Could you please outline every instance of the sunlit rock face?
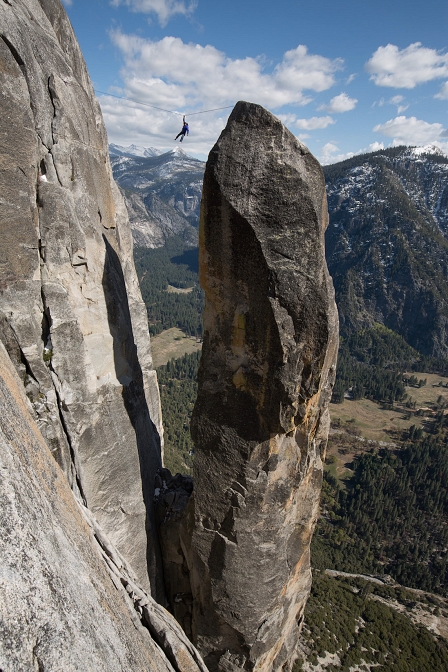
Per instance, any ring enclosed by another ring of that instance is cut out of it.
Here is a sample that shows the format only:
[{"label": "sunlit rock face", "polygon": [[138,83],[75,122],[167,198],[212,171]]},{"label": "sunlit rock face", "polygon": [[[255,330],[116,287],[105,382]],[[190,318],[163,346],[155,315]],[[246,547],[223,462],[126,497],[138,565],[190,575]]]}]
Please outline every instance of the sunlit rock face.
[{"label": "sunlit rock face", "polygon": [[0,336],[24,384],[41,432],[72,486],[137,573],[142,583],[157,593],[157,544],[152,521],[153,477],[161,463],[161,416],[156,374],[152,367],[146,314],[134,268],[129,224],[123,201],[112,178],[106,134],[99,107],[82,56],[66,14],[59,0],[6,0],[0,3],[0,80],[2,95],[0,122],[1,145],[0,200]]},{"label": "sunlit rock face", "polygon": [[[170,664],[177,658],[184,671],[205,672],[205,667],[190,653],[191,645],[185,644],[173,619],[164,618],[163,610],[148,597],[143,601],[143,627],[128,590],[129,575],[116,550],[107,542],[86,508],[77,501],[64,475],[52,457],[36,423],[22,384],[1,342],[0,345],[0,669],[10,672],[19,672],[39,670],[75,672],[81,669],[92,672],[172,672],[180,668]],[[169,646],[159,646],[168,640]]]},{"label": "sunlit rock face", "polygon": [[205,335],[199,374],[199,390],[192,421],[192,432],[195,443],[194,495],[187,510],[190,516],[184,538],[193,596],[192,635],[210,670],[254,670],[266,672],[290,669],[311,582],[309,548],[317,514],[329,420],[328,406],[334,379],[338,338],[337,313],[324,255],[324,233],[328,220],[324,180],[321,168],[309,151],[272,115],[256,104],[237,103],[221,136],[209,155],[204,182],[200,232],[200,278],[207,297],[204,318]]}]

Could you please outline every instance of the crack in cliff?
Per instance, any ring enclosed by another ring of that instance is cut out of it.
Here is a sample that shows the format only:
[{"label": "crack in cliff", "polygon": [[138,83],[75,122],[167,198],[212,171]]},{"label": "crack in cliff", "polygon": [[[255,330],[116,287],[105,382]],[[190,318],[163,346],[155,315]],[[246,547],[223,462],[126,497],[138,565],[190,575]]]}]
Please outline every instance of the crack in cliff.
[{"label": "crack in cliff", "polygon": [[93,535],[110,577],[116,588],[122,595],[129,609],[132,621],[137,629],[143,626],[165,655],[175,672],[183,672],[187,669],[191,672],[209,672],[201,657],[180,626],[174,619],[154,598],[138,585],[136,578],[124,559],[110,541],[98,523],[90,510],[85,506],[80,505],[83,516],[92,530]]},{"label": "crack in cliff", "polygon": [[60,102],[54,84],[54,75],[50,75],[47,82],[49,96],[53,107],[53,117],[51,125],[53,143],[57,145],[58,139],[58,131],[57,127],[59,124],[59,114]]},{"label": "crack in cliff", "polygon": [[[56,395],[57,405],[60,423],[66,439],[69,448],[71,461],[74,469],[74,473],[77,489],[81,498],[83,503],[87,506],[87,500],[83,490],[79,457],[76,449],[73,444],[67,424],[64,417],[63,410],[64,403],[60,395],[56,385],[52,384]],[[51,372],[57,379],[60,383],[60,380],[53,368],[50,359],[49,367]]]},{"label": "crack in cliff", "polygon": [[[40,261],[39,265],[41,290],[42,312],[41,337],[44,347],[44,351],[51,353],[48,365],[56,398],[58,415],[63,434],[67,443],[69,450],[71,463],[74,474],[74,478],[76,485],[76,489],[72,488],[76,495],[76,490],[84,503],[86,504],[87,500],[83,489],[79,457],[73,444],[69,429],[65,420],[63,412],[63,402],[54,381],[54,376],[61,385],[61,382],[52,365],[51,358],[53,348],[51,338],[51,331],[52,321],[50,309],[46,302],[44,287],[43,271],[45,264],[45,247],[42,243],[40,229],[39,206],[37,212],[38,245]],[[43,175],[46,175],[46,170],[45,163],[42,159],[40,168]],[[38,189],[36,189],[36,200],[38,203]]]},{"label": "crack in cliff", "polygon": [[[22,72],[26,78],[26,69],[25,64],[23,60],[19,54],[17,50],[5,35],[1,34],[0,36],[11,53],[11,54]],[[10,5],[10,3],[5,0],[3,1]]]},{"label": "crack in cliff", "polygon": [[37,665],[37,672],[45,672],[45,667],[40,658],[37,654],[37,650],[40,645],[40,641],[37,637],[36,643],[33,648],[32,652],[33,658],[34,663]]}]

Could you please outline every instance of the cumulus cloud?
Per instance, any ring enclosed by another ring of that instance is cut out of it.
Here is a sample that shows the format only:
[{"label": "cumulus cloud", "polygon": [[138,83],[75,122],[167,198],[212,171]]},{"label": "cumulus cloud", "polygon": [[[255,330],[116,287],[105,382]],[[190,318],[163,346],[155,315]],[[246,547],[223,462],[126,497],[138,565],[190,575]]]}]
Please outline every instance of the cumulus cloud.
[{"label": "cumulus cloud", "polygon": [[448,81],[442,85],[442,86],[438,94],[435,95],[435,99],[436,98],[444,100],[448,99]]},{"label": "cumulus cloud", "polygon": [[338,146],[332,142],[328,142],[322,147],[320,155],[317,157],[322,165],[326,165],[338,162],[351,157],[355,154],[352,152],[344,153],[340,153]]},{"label": "cumulus cloud", "polygon": [[355,152],[340,153],[338,146],[335,143],[329,142],[322,147],[321,154],[318,158],[323,165],[333,164],[350,158],[356,155],[379,151],[379,150],[384,149],[384,144],[377,142],[371,143],[368,147],[360,149]]},{"label": "cumulus cloud", "polygon": [[415,117],[398,116],[382,124],[374,126],[373,131],[382,133],[385,136],[393,138],[393,144],[425,145],[441,138],[444,131],[442,124],[438,123],[429,123],[423,120],[420,120]]},{"label": "cumulus cloud", "polygon": [[335,72],[342,67],[341,59],[331,60],[319,55],[309,54],[306,47],[302,45],[285,53],[282,61],[269,73],[265,72],[261,58],[231,59],[211,45],[185,44],[180,38],[166,37],[158,41],[150,41],[134,35],[127,35],[115,30],[110,36],[124,57],[125,65],[121,72],[127,95],[152,104],[172,109],[190,107],[217,107],[235,102],[239,99],[254,100],[268,107],[277,108],[288,104],[305,105],[312,99],[304,91],[324,91],[333,85]]},{"label": "cumulus cloud", "polygon": [[331,113],[341,113],[349,111],[355,108],[358,100],[354,98],[350,98],[346,93],[341,93],[331,99],[329,105],[322,105],[317,109],[321,110],[325,110]]},{"label": "cumulus cloud", "polygon": [[[334,84],[336,72],[342,68],[342,59],[333,60],[309,52],[303,45],[286,52],[280,62],[267,67],[264,58],[232,59],[211,45],[184,43],[180,38],[166,37],[158,41],[151,41],[135,35],[129,35],[117,30],[109,35],[123,57],[124,65],[120,74],[125,85],[114,93],[134,101],[181,113],[191,113],[234,105],[239,100],[252,100],[281,113],[283,105],[304,106],[312,100],[311,93],[324,91]],[[127,102],[104,97],[100,99],[110,139],[119,144],[152,144],[160,148],[172,145],[178,122],[175,116]],[[207,153],[226,123],[229,110],[189,117],[191,133],[188,142],[191,151]],[[284,111],[284,121],[291,127],[297,116],[289,109]]]},{"label": "cumulus cloud", "polygon": [[424,47],[417,41],[401,51],[396,45],[389,44],[376,50],[365,66],[375,84],[381,86],[412,89],[419,84],[448,76],[448,54]]},{"label": "cumulus cloud", "polygon": [[360,154],[365,153],[380,151],[380,150],[384,149],[384,143],[375,141],[375,142],[371,143],[366,149],[360,150],[359,151]]},{"label": "cumulus cloud", "polygon": [[399,116],[390,120],[383,124],[376,125],[373,130],[393,139],[392,146],[404,145],[421,146],[433,145],[448,153],[448,143],[444,140],[448,135],[448,129],[444,129],[442,124],[438,123],[431,123],[412,117]]},{"label": "cumulus cloud", "polygon": [[111,0],[111,5],[117,7],[121,5],[128,6],[133,12],[137,12],[149,14],[156,14],[161,25],[165,26],[170,18],[175,14],[188,15],[194,11],[198,3],[194,0],[187,3],[182,0]]},{"label": "cumulus cloud", "polygon": [[335,123],[331,116],[324,117],[312,117],[307,119],[303,118],[301,119],[297,119],[294,124],[297,128],[305,130],[310,130],[323,129],[330,125]]}]

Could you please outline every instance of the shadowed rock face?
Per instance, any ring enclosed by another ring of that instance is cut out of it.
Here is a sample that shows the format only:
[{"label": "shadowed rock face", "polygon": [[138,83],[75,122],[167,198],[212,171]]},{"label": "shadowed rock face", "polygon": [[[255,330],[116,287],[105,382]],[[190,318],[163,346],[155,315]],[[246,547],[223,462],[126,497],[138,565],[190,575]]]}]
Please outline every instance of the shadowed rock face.
[{"label": "shadowed rock face", "polygon": [[328,407],[334,378],[338,339],[337,316],[333,289],[324,258],[324,233],[328,219],[323,173],[316,159],[275,117],[257,105],[241,102],[236,105],[226,127],[209,156],[205,174],[200,229],[200,278],[207,297],[204,318],[205,334],[199,376],[199,390],[192,421],[192,432],[195,443],[194,496],[190,504],[189,534],[193,535],[188,557],[193,596],[193,636],[210,670],[254,670],[266,672],[290,668],[311,583],[309,546],[318,511],[323,459],[329,425]]},{"label": "shadowed rock face", "polygon": [[32,416],[32,410],[16,372],[4,348],[0,342],[0,669],[10,672],[21,672],[35,670],[74,672],[81,670],[92,672],[190,672],[207,672],[205,667],[173,618],[135,585],[135,579],[126,564],[104,535],[86,508],[76,501],[64,475],[54,460]]},{"label": "shadowed rock face", "polygon": [[157,550],[152,518],[153,478],[161,462],[161,423],[158,387],[150,353],[147,319],[133,263],[131,234],[123,201],[112,178],[106,134],[101,115],[84,62],[69,21],[59,0],[18,0],[0,3],[0,83],[2,94],[0,176],[0,336],[24,384],[42,434],[75,491],[133,567],[143,585],[156,589]]}]

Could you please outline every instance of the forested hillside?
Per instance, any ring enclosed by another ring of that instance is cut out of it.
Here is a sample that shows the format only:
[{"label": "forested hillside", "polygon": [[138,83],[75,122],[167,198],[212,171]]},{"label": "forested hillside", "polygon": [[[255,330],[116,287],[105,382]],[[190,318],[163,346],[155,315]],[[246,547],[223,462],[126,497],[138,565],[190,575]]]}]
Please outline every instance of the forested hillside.
[{"label": "forested hillside", "polygon": [[161,398],[164,427],[165,457],[165,464],[173,474],[178,473],[188,474],[192,473],[194,447],[189,430],[191,414],[197,394],[197,375],[200,357],[200,352],[196,352],[171,361],[166,365],[158,367],[157,372]]},{"label": "forested hillside", "polygon": [[417,148],[398,147],[360,156],[323,168],[326,177],[330,222],[326,235],[327,261],[334,282],[340,318],[341,335],[346,337],[362,329],[372,327],[375,322],[383,324],[402,336],[408,344],[425,356],[446,357],[448,353],[447,329],[448,307],[448,159],[435,148],[423,152]]},{"label": "forested hillside", "polygon": [[446,488],[448,481],[448,438],[446,434],[439,436],[424,436],[416,441],[412,434],[400,449],[371,449],[356,457],[353,476],[341,483],[329,473],[325,474],[321,504],[322,514],[312,545],[313,566],[323,569],[330,568],[353,572],[382,575],[389,574],[400,584],[448,596],[448,492]]},{"label": "forested hillside", "polygon": [[308,601],[305,613],[305,622],[300,644],[302,656],[294,666],[293,672],[304,670],[311,672],[324,670],[328,672],[378,671],[383,672],[445,672],[448,668],[448,647],[445,640],[433,633],[440,623],[445,624],[448,614],[446,601],[424,594],[417,594],[401,587],[391,587],[357,577],[344,576],[336,577],[314,570],[311,596]]},{"label": "forested hillside", "polygon": [[[185,245],[184,241],[178,237],[171,237],[164,247],[153,249],[135,247],[134,252],[134,258],[143,298],[147,309],[149,326],[151,335],[156,335],[162,331],[176,326],[183,330],[186,334],[200,338],[202,333],[203,292],[198,283],[198,250]],[[184,292],[176,292],[175,290],[191,290]]]}]

